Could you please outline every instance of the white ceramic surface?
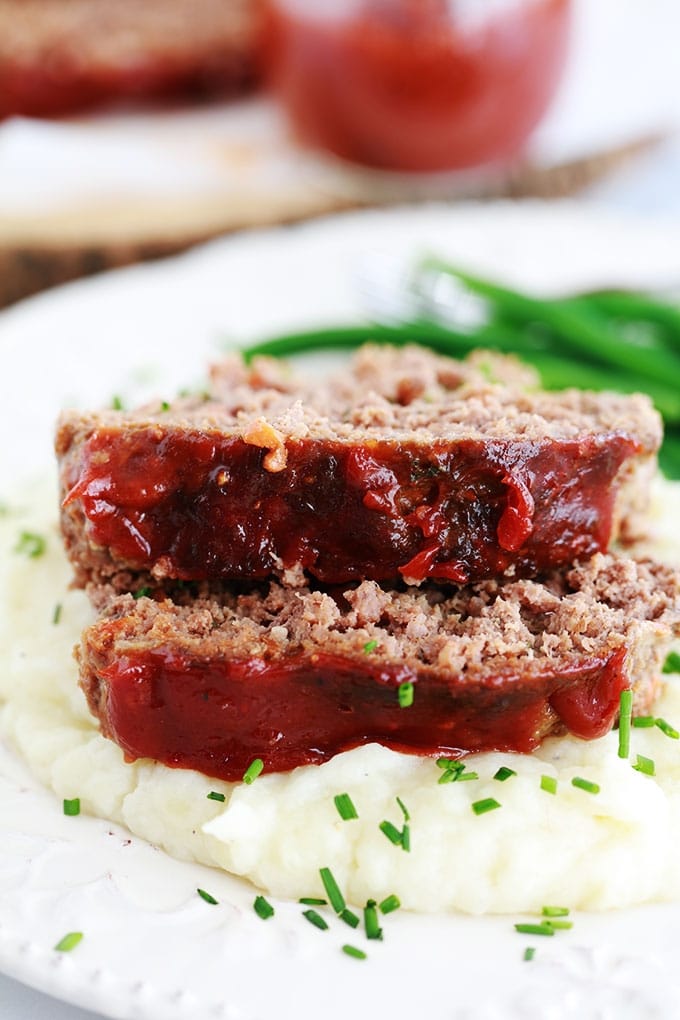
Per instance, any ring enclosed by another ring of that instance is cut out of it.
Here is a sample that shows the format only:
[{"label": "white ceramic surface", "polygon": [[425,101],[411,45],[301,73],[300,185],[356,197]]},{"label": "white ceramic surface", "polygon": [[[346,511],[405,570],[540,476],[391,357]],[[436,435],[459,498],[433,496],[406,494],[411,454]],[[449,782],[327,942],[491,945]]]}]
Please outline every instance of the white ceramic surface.
[{"label": "white ceramic surface", "polygon": [[[276,902],[276,917],[264,923],[252,912],[253,889],[224,875],[174,860],[106,822],[85,817],[65,818],[55,798],[39,787],[7,748],[0,753],[0,970],[64,1000],[122,1020],[304,1020],[378,1015],[456,1020],[580,1020],[680,1017],[680,985],[676,962],[680,925],[680,905],[656,906],[599,916],[576,916],[574,930],[544,941],[515,934],[512,922],[529,918],[422,917],[397,913],[385,919],[385,942],[366,944],[360,935],[338,925],[322,934],[300,918],[300,906]],[[171,393],[199,376],[221,345],[288,328],[360,317],[356,280],[370,259],[405,257],[434,249],[474,268],[543,290],[611,282],[665,285],[680,281],[680,230],[599,217],[575,207],[531,205],[425,209],[357,214],[286,230],[229,238],[162,264],[126,270],[41,296],[0,315],[0,500],[12,496],[20,482],[50,465],[52,419],[63,404],[97,405],[120,393],[127,401]],[[85,939],[71,954],[56,954],[51,947],[70,930],[83,930]],[[366,947],[370,957],[360,963],[340,953],[343,941]],[[207,888],[220,902],[210,907],[195,895],[197,887]],[[521,958],[526,944],[538,945],[530,964]]]}]

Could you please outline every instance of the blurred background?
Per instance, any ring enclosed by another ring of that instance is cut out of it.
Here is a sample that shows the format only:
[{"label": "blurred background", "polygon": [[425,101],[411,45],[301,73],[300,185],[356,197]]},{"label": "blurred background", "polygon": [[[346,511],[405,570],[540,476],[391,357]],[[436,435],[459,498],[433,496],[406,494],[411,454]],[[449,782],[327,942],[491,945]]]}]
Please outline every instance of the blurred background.
[{"label": "blurred background", "polygon": [[434,199],[573,196],[642,213],[680,214],[680,65],[676,52],[680,15],[678,0],[447,0],[144,0],[0,0],[0,305],[7,305],[45,287],[132,261],[160,257],[230,230],[289,222],[354,206]]}]

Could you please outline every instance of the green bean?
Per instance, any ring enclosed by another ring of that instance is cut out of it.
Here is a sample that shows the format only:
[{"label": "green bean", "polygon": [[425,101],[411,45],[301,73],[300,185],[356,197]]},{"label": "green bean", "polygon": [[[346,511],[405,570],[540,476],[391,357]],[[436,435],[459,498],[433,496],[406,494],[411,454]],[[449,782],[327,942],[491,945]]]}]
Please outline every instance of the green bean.
[{"label": "green bean", "polygon": [[526,323],[542,322],[557,333],[565,345],[584,356],[618,368],[623,367],[640,376],[640,388],[644,388],[643,379],[650,379],[666,384],[669,379],[680,378],[680,357],[663,348],[644,348],[628,343],[605,322],[593,318],[589,311],[570,299],[538,299],[476,277],[437,259],[429,259],[421,264],[421,271],[435,270],[453,276],[475,294],[486,299],[496,311]]},{"label": "green bean", "polygon": [[650,324],[661,328],[663,338],[673,349],[680,349],[680,308],[673,304],[664,302],[634,291],[596,291],[581,295],[590,305],[612,318],[628,322]]}]

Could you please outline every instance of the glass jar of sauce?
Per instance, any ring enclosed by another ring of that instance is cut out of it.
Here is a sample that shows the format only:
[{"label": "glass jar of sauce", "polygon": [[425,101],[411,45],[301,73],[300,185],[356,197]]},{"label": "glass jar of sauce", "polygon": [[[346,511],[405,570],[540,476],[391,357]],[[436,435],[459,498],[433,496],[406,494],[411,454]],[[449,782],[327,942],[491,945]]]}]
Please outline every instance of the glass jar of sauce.
[{"label": "glass jar of sauce", "polygon": [[567,47],[570,0],[268,0],[266,47],[273,85],[287,111],[299,141],[369,166],[407,171],[440,171],[497,163],[517,154],[547,108],[559,82]]}]

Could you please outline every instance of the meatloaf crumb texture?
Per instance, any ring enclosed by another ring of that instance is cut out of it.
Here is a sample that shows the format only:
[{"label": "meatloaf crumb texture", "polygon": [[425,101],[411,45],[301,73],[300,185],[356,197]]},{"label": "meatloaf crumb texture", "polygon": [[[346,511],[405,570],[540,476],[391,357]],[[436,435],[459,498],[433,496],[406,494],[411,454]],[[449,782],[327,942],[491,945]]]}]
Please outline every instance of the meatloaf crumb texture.
[{"label": "meatloaf crumb texture", "polygon": [[612,540],[635,534],[661,437],[660,419],[646,397],[568,391],[554,395],[537,390],[534,376],[513,360],[479,353],[461,363],[418,348],[366,347],[327,381],[294,378],[287,368],[269,359],[257,359],[250,368],[234,357],[215,368],[206,394],[132,411],[63,415],[57,437],[63,502],[62,530],[78,583],[108,583],[122,591],[147,582],[160,587],[173,580],[254,579],[276,576],[288,584],[302,584],[307,576],[331,585],[371,579],[418,583],[430,579],[461,584],[496,577],[533,576],[607,549]]},{"label": "meatloaf crumb texture", "polygon": [[[241,593],[206,585],[193,594],[186,588],[179,602],[127,595],[111,597],[99,620],[84,633],[79,653],[82,687],[104,733],[121,745],[130,759],[148,757],[225,779],[238,779],[255,756],[263,759],[266,770],[279,771],[330,758],[334,754],[372,739],[401,750],[451,754],[491,749],[529,752],[545,735],[566,729],[587,739],[605,733],[616,719],[621,689],[633,686],[637,711],[646,711],[652,702],[669,642],[680,632],[680,579],[676,571],[650,562],[598,555],[586,563],[542,580],[491,581],[453,591],[432,585],[395,591],[368,580],[341,593],[287,588],[273,582],[266,593]],[[399,704],[402,684],[413,684],[413,702],[408,708]],[[110,593],[100,590],[94,596],[105,602]]]}]

